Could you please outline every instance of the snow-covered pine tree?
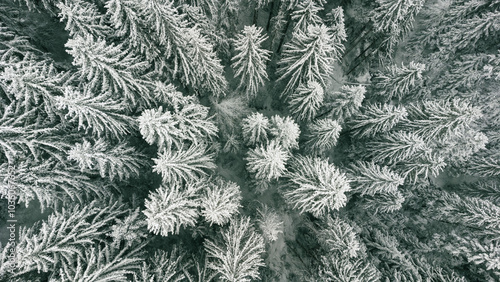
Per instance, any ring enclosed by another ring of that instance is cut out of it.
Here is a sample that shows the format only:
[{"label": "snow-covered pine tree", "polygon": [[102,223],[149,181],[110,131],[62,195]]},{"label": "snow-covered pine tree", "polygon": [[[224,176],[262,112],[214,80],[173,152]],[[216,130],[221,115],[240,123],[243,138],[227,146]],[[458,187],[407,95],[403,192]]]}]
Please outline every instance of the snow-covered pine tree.
[{"label": "snow-covered pine tree", "polygon": [[360,85],[356,86],[345,85],[341,87],[340,91],[333,94],[328,95],[326,99],[325,106],[326,108],[331,109],[330,115],[335,119],[341,122],[348,120],[351,116],[358,112],[365,97],[366,90],[364,86]]},{"label": "snow-covered pine tree", "polygon": [[344,9],[340,6],[335,8],[329,13],[328,12],[327,17],[325,20],[325,24],[331,29],[334,48],[333,50],[335,59],[337,60],[341,59],[342,55],[345,50],[345,47],[343,42],[347,40],[347,34],[345,29],[344,14]]},{"label": "snow-covered pine tree", "polygon": [[289,150],[294,149],[298,149],[299,145],[298,144],[298,139],[300,135],[300,129],[298,125],[288,116],[284,118],[278,115],[271,116],[270,134],[273,138],[275,140],[284,148]]},{"label": "snow-covered pine tree", "polygon": [[259,279],[259,273],[258,268],[265,265],[261,256],[265,252],[264,247],[264,239],[259,233],[255,232],[251,224],[249,216],[243,218],[233,219],[227,229],[221,231],[222,238],[219,240],[211,240],[209,239],[204,242],[205,250],[206,251],[210,262],[208,266],[212,269],[219,273],[221,279],[225,281],[230,281],[249,282],[252,280]]},{"label": "snow-covered pine tree", "polygon": [[95,39],[89,35],[84,36],[77,36],[66,43],[67,52],[74,57],[73,64],[79,67],[78,76],[81,81],[88,81],[88,85],[93,90],[104,92],[109,92],[114,97],[120,99],[125,99],[135,105],[140,104],[150,105],[151,101],[151,95],[149,87],[149,82],[140,78],[148,66],[148,63],[143,61],[131,51],[126,49],[123,44],[116,45],[107,43],[103,38]]},{"label": "snow-covered pine tree", "polygon": [[283,222],[278,214],[271,208],[264,204],[262,207],[257,209],[257,212],[259,216],[258,225],[263,235],[264,239],[268,242],[272,242],[278,239],[279,234],[283,234]]},{"label": "snow-covered pine tree", "polygon": [[326,78],[331,74],[333,65],[335,58],[334,56],[335,52],[333,44],[333,39],[329,29],[324,25],[317,26],[315,25],[309,27],[307,31],[296,30],[293,34],[292,39],[289,43],[285,44],[281,59],[278,63],[277,73],[279,77],[278,81],[285,81],[286,85],[281,96],[287,96],[294,91],[300,83],[306,83],[309,81],[316,81],[324,87],[326,84]]},{"label": "snow-covered pine tree", "polygon": [[251,112],[244,98],[240,96],[234,96],[230,97],[227,97],[216,102],[215,99],[211,100],[212,104],[211,107],[214,114],[215,121],[217,124],[220,132],[225,136],[231,135],[232,133],[240,131],[243,118],[250,114]]},{"label": "snow-covered pine tree", "polygon": [[90,248],[94,243],[105,239],[106,234],[109,232],[113,222],[118,216],[122,216],[125,212],[125,206],[119,201],[114,200],[107,203],[97,201],[93,201],[84,205],[76,205],[71,208],[64,208],[49,215],[47,219],[39,222],[31,227],[22,227],[20,231],[20,235],[16,246],[17,252],[15,272],[18,275],[32,271],[45,272],[52,272],[56,273],[65,266],[73,265],[86,249]]},{"label": "snow-covered pine tree", "polygon": [[178,184],[174,184],[163,184],[153,192],[150,192],[149,196],[145,201],[146,208],[143,212],[147,218],[148,230],[153,233],[163,236],[167,236],[171,233],[178,234],[182,226],[195,226],[198,216],[198,208],[200,204],[198,195],[200,187],[196,184],[192,183],[188,183],[184,188]]},{"label": "snow-covered pine tree", "polygon": [[[152,282],[169,281],[177,282],[186,280],[191,281],[186,270],[185,255],[183,252],[174,247],[173,251],[167,252],[158,248],[152,256],[148,257],[146,261],[142,265],[140,270],[134,274],[134,282],[139,282],[150,281]],[[209,280],[201,280],[204,281],[211,281]]]},{"label": "snow-covered pine tree", "polygon": [[373,195],[379,193],[386,193],[398,191],[398,187],[404,184],[404,178],[386,166],[380,166],[372,162],[366,162],[358,161],[350,165],[348,172],[349,171],[350,184],[353,192],[360,193],[361,196],[368,195]]},{"label": "snow-covered pine tree", "polygon": [[338,122],[334,120],[326,118],[327,119],[322,119],[316,120],[312,123],[308,125],[307,140],[304,145],[307,151],[312,152],[318,154],[323,154],[332,149],[337,143],[338,138],[342,129]]},{"label": "snow-covered pine tree", "polygon": [[391,213],[398,210],[402,208],[402,204],[404,203],[405,199],[403,195],[400,191],[391,191],[389,192],[379,193],[372,195],[367,195],[362,198],[361,202],[364,209],[371,210],[375,213]]},{"label": "snow-covered pine tree", "polygon": [[171,110],[165,109],[161,106],[157,109],[149,109],[144,111],[138,119],[140,132],[145,140],[150,144],[157,144],[159,148],[169,147],[173,145],[178,148],[182,147],[185,140],[193,144],[199,144],[212,139],[217,135],[218,128],[209,117],[209,108],[197,103],[188,103],[181,106],[178,105]]},{"label": "snow-covered pine tree", "polygon": [[129,46],[141,53],[150,64],[154,66],[156,73],[161,74],[168,58],[161,56],[162,52],[159,47],[163,47],[155,42],[155,38],[149,30],[147,26],[139,12],[140,8],[140,1],[132,0],[109,0],[105,2],[106,14],[106,18],[110,23],[114,30],[114,34],[125,42]]},{"label": "snow-covered pine tree", "polygon": [[265,145],[262,144],[256,148],[248,151],[248,156],[246,157],[247,165],[246,164],[247,169],[250,173],[254,174],[256,179],[269,181],[281,177],[286,171],[285,165],[291,154],[277,142],[272,140]]},{"label": "snow-covered pine tree", "polygon": [[221,97],[226,95],[227,82],[224,73],[224,69],[214,50],[213,45],[209,42],[205,36],[200,34],[200,31],[196,28],[190,28],[184,31],[186,39],[189,44],[187,51],[188,62],[192,71],[190,75],[192,78],[185,78],[188,82],[192,80],[192,85],[201,90],[206,90],[212,93],[216,98]]},{"label": "snow-covered pine tree", "polygon": [[415,16],[423,5],[425,1],[419,0],[376,0],[379,6],[371,12],[371,18],[374,24],[375,30],[379,32],[384,32],[389,34],[405,27],[406,21],[410,21],[410,26]]},{"label": "snow-covered pine tree", "polygon": [[300,1],[292,13],[291,17],[294,22],[294,32],[300,30],[304,32],[308,31],[309,26],[314,26],[323,24],[323,20],[319,17],[318,13],[324,9],[313,0],[306,0],[304,1]]},{"label": "snow-covered pine tree", "polygon": [[377,268],[373,265],[360,258],[346,259],[339,258],[338,255],[321,256],[321,263],[318,274],[319,281],[380,281],[381,277],[380,273]]},{"label": "snow-covered pine tree", "polygon": [[123,247],[112,244],[96,244],[84,249],[82,256],[77,257],[76,261],[69,264],[63,264],[58,274],[50,280],[56,282],[73,281],[126,281],[139,270],[144,259],[141,251],[145,244],[132,247],[127,246]]},{"label": "snow-covered pine tree", "polygon": [[140,168],[146,164],[146,157],[142,154],[138,153],[135,148],[130,146],[125,142],[121,142],[113,146],[103,139],[98,139],[93,144],[85,139],[82,143],[76,143],[68,153],[68,159],[76,162],[82,171],[98,171],[98,172],[102,178],[108,177],[112,181],[116,179],[120,181],[124,181],[131,177],[138,177],[140,174]]},{"label": "snow-covered pine tree", "polygon": [[76,202],[82,203],[85,199],[100,198],[105,198],[111,195],[113,191],[113,186],[95,181],[84,175],[79,171],[61,166],[59,162],[50,159],[37,163],[28,158],[13,164],[9,165],[5,163],[0,166],[0,193],[2,195],[7,195],[10,189],[15,189],[19,202],[23,203],[27,206],[33,200],[38,200],[42,212],[48,207],[54,207],[61,203]]},{"label": "snow-covered pine tree", "polygon": [[315,158],[308,156],[298,156],[291,161],[290,168],[286,174],[287,182],[283,195],[285,199],[293,208],[298,209],[302,213],[309,212],[316,217],[320,217],[332,211],[337,210],[346,205],[347,199],[345,193],[350,190],[350,186],[345,174],[341,172],[333,165],[329,164],[327,159]]},{"label": "snow-covered pine tree", "polygon": [[399,123],[406,120],[408,114],[405,107],[401,106],[396,106],[389,104],[371,104],[362,108],[361,112],[356,113],[348,124],[348,127],[352,136],[356,138],[372,138],[379,134],[388,132]]},{"label": "snow-covered pine tree", "polygon": [[111,28],[104,23],[104,15],[100,13],[96,5],[82,0],[72,0],[70,1],[60,2],[56,5],[59,10],[59,16],[62,21],[66,21],[65,29],[69,32],[70,36],[78,36],[76,35],[84,36],[88,34],[92,35],[97,38],[98,37],[106,38],[111,32]]},{"label": "snow-covered pine tree", "polygon": [[323,221],[324,225],[321,226],[316,232],[318,240],[322,246],[322,248],[332,254],[338,254],[340,258],[351,258],[358,257],[362,251],[362,246],[363,244],[360,240],[359,236],[348,222],[339,218],[328,215]]},{"label": "snow-covered pine tree", "polygon": [[232,217],[238,213],[238,210],[241,206],[240,202],[242,198],[240,188],[237,184],[231,181],[227,181],[219,177],[211,180],[203,180],[207,183],[202,185],[202,194],[200,197],[201,214],[209,224],[225,225]]},{"label": "snow-covered pine tree", "polygon": [[124,114],[124,104],[118,100],[114,99],[108,95],[104,94],[93,96],[92,91],[88,88],[81,90],[67,86],[64,90],[64,96],[55,96],[52,98],[57,109],[65,112],[64,118],[71,122],[77,122],[79,131],[81,128],[87,133],[91,132],[94,136],[101,137],[109,137],[121,139],[132,132],[134,127],[135,121],[129,116]]},{"label": "snow-covered pine tree", "polygon": [[43,105],[45,112],[50,115],[55,115],[55,111],[51,102],[51,94],[61,92],[60,87],[65,80],[65,75],[57,72],[53,64],[47,60],[41,60],[31,53],[26,53],[23,59],[12,58],[4,63],[5,65],[0,66],[0,85],[6,96],[11,102],[16,101],[17,104],[24,106],[25,110],[28,111],[37,106]]},{"label": "snow-covered pine tree", "polygon": [[371,140],[366,143],[366,157],[370,158],[374,161],[378,163],[394,164],[405,160],[414,159],[431,150],[421,137],[414,133],[400,131],[395,132],[390,132]]},{"label": "snow-covered pine tree", "polygon": [[268,140],[268,134],[270,127],[269,119],[262,114],[257,112],[256,112],[246,117],[242,122],[242,130],[243,138],[247,145],[253,145],[260,144]]},{"label": "snow-covered pine tree", "polygon": [[480,108],[472,105],[468,100],[453,99],[452,101],[425,101],[421,103],[416,103],[408,107],[409,118],[410,122],[404,124],[414,132],[427,140],[443,138],[450,138],[454,133],[463,132],[470,129],[474,123],[482,117],[482,113]]},{"label": "snow-covered pine tree", "polygon": [[443,171],[447,164],[444,162],[444,158],[436,153],[427,151],[423,153],[418,153],[412,158],[403,161],[399,164],[397,166],[401,174],[405,179],[407,181],[414,184],[419,180],[427,180],[430,175],[436,177]]},{"label": "snow-covered pine tree", "polygon": [[163,148],[163,151],[160,151],[157,158],[153,158],[154,164],[153,171],[161,174],[164,183],[169,185],[178,186],[182,186],[183,183],[187,183],[207,175],[208,172],[216,168],[214,161],[214,153],[207,153],[205,144],[193,144],[188,147],[182,146],[177,149],[170,147]]},{"label": "snow-covered pine tree", "polygon": [[244,90],[248,99],[252,99],[257,95],[259,87],[263,85],[268,76],[266,70],[266,64],[269,59],[271,51],[261,48],[262,43],[267,39],[267,36],[262,34],[263,33],[263,29],[254,25],[251,26],[245,26],[242,33],[238,34],[234,42],[236,54],[233,56],[231,65],[235,72],[235,77],[240,77],[240,83],[238,87]]},{"label": "snow-covered pine tree", "polygon": [[420,84],[423,80],[422,74],[425,70],[425,64],[416,63],[412,61],[406,67],[403,63],[401,66],[393,65],[388,66],[384,72],[377,73],[374,79],[374,86],[378,93],[383,96],[386,101],[389,101],[394,98],[401,100],[413,89]]},{"label": "snow-covered pine tree", "polygon": [[475,176],[484,177],[494,177],[500,175],[500,162],[497,156],[473,156],[467,164],[466,168],[466,172],[471,175]]},{"label": "snow-covered pine tree", "polygon": [[313,119],[316,115],[323,104],[324,96],[324,92],[323,88],[320,83],[314,81],[310,81],[305,84],[301,83],[293,93],[289,97],[288,103],[288,107],[291,113],[297,120],[302,121],[309,121]]},{"label": "snow-covered pine tree", "polygon": [[34,160],[39,160],[42,155],[47,155],[64,163],[67,151],[71,145],[65,140],[61,140],[60,135],[63,131],[58,128],[51,122],[47,122],[42,119],[37,117],[36,113],[39,108],[34,108],[28,111],[26,111],[16,103],[12,103],[1,108],[0,127],[0,153],[6,158],[8,163],[14,164],[24,157],[32,156]]}]

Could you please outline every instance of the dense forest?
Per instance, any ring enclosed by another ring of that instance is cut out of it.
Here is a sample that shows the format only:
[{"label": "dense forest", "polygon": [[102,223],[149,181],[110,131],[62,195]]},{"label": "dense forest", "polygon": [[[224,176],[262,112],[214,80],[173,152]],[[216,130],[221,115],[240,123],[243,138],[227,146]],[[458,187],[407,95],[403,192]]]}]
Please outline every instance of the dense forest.
[{"label": "dense forest", "polygon": [[148,282],[173,281],[500,281],[500,0],[37,0],[0,0],[0,281],[119,281]]}]

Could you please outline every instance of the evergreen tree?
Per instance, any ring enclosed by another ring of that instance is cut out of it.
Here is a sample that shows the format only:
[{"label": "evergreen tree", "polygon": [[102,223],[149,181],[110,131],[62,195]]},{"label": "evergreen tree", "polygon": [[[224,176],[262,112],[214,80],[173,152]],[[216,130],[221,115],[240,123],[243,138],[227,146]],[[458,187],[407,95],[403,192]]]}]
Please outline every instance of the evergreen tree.
[{"label": "evergreen tree", "polygon": [[279,143],[274,140],[272,140],[265,145],[261,145],[258,147],[249,151],[246,159],[247,163],[247,169],[250,173],[254,174],[256,179],[264,180],[264,179],[269,181],[275,179],[277,179],[284,174],[286,170],[285,165],[290,156],[288,151],[282,147]]},{"label": "evergreen tree", "polygon": [[374,210],[375,213],[381,212],[384,213],[390,213],[398,210],[402,208],[402,204],[404,203],[405,199],[401,192],[397,191],[388,191],[390,192],[379,193],[372,195],[368,195],[362,198],[363,207],[369,210]]},{"label": "evergreen tree", "polygon": [[0,119],[0,151],[10,164],[15,164],[20,158],[25,157],[32,156],[35,160],[39,160],[41,156],[46,155],[50,156],[57,160],[64,161],[66,157],[66,153],[70,146],[65,140],[61,140],[57,134],[63,132],[58,128],[53,126],[52,122],[46,122],[42,119],[36,118],[36,108],[26,112],[14,102],[3,108]]},{"label": "evergreen tree", "polygon": [[371,104],[365,107],[364,107],[362,111],[355,114],[348,124],[352,136],[358,138],[372,138],[381,133],[386,133],[393,129],[399,122],[407,120],[408,113],[403,106],[394,106],[390,104]]},{"label": "evergreen tree", "polygon": [[129,146],[125,143],[120,143],[114,146],[112,146],[103,139],[99,139],[92,144],[86,140],[81,143],[76,143],[68,153],[68,159],[76,162],[82,171],[89,170],[94,171],[98,171],[101,177],[109,177],[112,181],[116,178],[121,181],[123,181],[131,177],[138,177],[140,174],[140,168],[145,165],[145,156],[137,152],[134,148]]},{"label": "evergreen tree", "polygon": [[308,125],[308,129],[307,140],[305,144],[307,150],[319,154],[323,154],[332,149],[336,144],[342,128],[337,121],[330,119],[319,119]]},{"label": "evergreen tree", "polygon": [[274,210],[270,208],[266,205],[263,205],[262,208],[256,209],[259,215],[258,224],[259,227],[262,232],[263,236],[266,241],[270,242],[277,241],[279,234],[283,234],[283,222],[278,214]]},{"label": "evergreen tree", "polygon": [[402,99],[423,80],[422,73],[425,69],[425,64],[416,63],[412,61],[406,67],[403,63],[400,68],[396,65],[389,66],[384,73],[380,72],[375,76],[375,87],[380,94],[388,101],[395,97],[399,100]]},{"label": "evergreen tree", "polygon": [[285,44],[284,48],[277,72],[279,76],[278,81],[286,81],[286,85],[281,95],[290,95],[300,83],[306,83],[309,81],[316,81],[324,87],[326,84],[325,80],[331,74],[334,61],[334,53],[333,40],[328,28],[324,25],[319,26],[310,26],[307,31],[296,30],[293,34],[291,42]]},{"label": "evergreen tree", "polygon": [[269,119],[260,113],[256,112],[247,117],[248,118],[243,119],[242,124],[243,122],[242,128],[243,138],[247,145],[255,145],[263,142],[268,140],[268,132],[270,129]]},{"label": "evergreen tree", "polygon": [[201,88],[201,90],[208,90],[217,98],[226,95],[227,82],[223,74],[224,70],[222,65],[215,53],[212,45],[205,36],[201,35],[198,29],[191,28],[186,31],[186,38],[190,45],[187,54],[190,66],[193,70],[192,76],[193,84],[197,87]]},{"label": "evergreen tree", "polygon": [[339,218],[330,216],[325,216],[324,225],[317,232],[318,239],[323,248],[330,253],[338,253],[341,258],[349,257],[350,258],[358,257],[360,255],[363,243],[360,240],[358,235],[352,226],[345,221]]},{"label": "evergreen tree", "polygon": [[359,162],[352,164],[349,170],[351,180],[350,184],[353,191],[361,194],[361,196],[366,195],[373,195],[379,193],[397,192],[399,186],[404,185],[404,178],[385,166],[380,166],[372,162]]},{"label": "evergreen tree", "polygon": [[366,156],[372,158],[373,161],[378,162],[384,162],[390,165],[406,160],[415,158],[427,152],[430,152],[430,149],[421,137],[415,134],[402,131],[395,132],[391,132],[366,143],[367,152]]},{"label": "evergreen tree", "polygon": [[123,113],[124,104],[106,95],[92,96],[89,89],[83,91],[68,87],[64,89],[64,96],[53,97],[55,106],[60,110],[66,110],[67,112],[64,117],[70,122],[75,121],[78,123],[78,129],[83,129],[87,132],[91,132],[98,137],[112,137],[120,139],[132,132],[134,123],[133,119]]},{"label": "evergreen tree", "polygon": [[427,101],[417,104],[411,105],[408,109],[410,122],[406,125],[410,128],[417,134],[421,136],[426,140],[440,138],[449,138],[453,133],[462,132],[470,129],[474,122],[478,120],[482,115],[480,108],[471,105],[470,102],[458,99],[454,99],[451,101]]},{"label": "evergreen tree", "polygon": [[167,185],[163,184],[153,192],[151,192],[145,202],[146,209],[142,212],[147,216],[148,231],[163,236],[167,236],[171,233],[178,234],[182,226],[195,226],[198,216],[198,207],[200,204],[198,195],[199,187],[193,183],[189,183],[183,188],[177,184]]},{"label": "evergreen tree", "polygon": [[235,69],[235,77],[241,77],[239,87],[245,90],[247,98],[250,99],[257,95],[259,87],[263,85],[268,76],[266,70],[266,64],[270,56],[270,51],[261,48],[262,43],[267,39],[267,36],[262,35],[263,29],[254,25],[250,26],[245,26],[242,33],[237,35],[236,39],[234,41],[236,54],[232,59],[232,68]]},{"label": "evergreen tree", "polygon": [[214,161],[214,153],[207,153],[205,145],[192,145],[187,148],[181,147],[176,150],[171,147],[164,148],[162,152],[158,154],[158,158],[153,158],[154,164],[153,171],[162,175],[163,182],[170,185],[175,185],[179,186],[183,183],[187,183],[191,181],[207,175],[207,172],[216,168]]},{"label": "evergreen tree", "polygon": [[176,107],[171,110],[165,109],[161,106],[157,109],[153,109],[145,110],[138,119],[140,132],[147,143],[151,144],[156,143],[160,148],[169,147],[173,145],[177,148],[183,147],[183,141],[188,141],[194,144],[198,144],[211,139],[216,135],[218,130],[216,126],[209,117],[209,108],[197,103],[191,103]]},{"label": "evergreen tree", "polygon": [[0,178],[2,181],[0,184],[0,194],[7,195],[10,189],[14,189],[20,203],[23,202],[26,206],[34,199],[38,200],[42,212],[48,207],[54,207],[61,203],[76,202],[82,203],[85,199],[100,198],[111,196],[113,186],[94,181],[77,171],[69,168],[65,168],[57,162],[51,159],[36,163],[29,159],[25,159],[14,164],[9,165],[5,163],[0,166]]},{"label": "evergreen tree", "polygon": [[404,161],[399,165],[399,169],[401,170],[402,174],[409,182],[416,183],[419,178],[423,179],[427,179],[429,175],[436,177],[443,171],[447,164],[445,163],[443,158],[435,153],[425,152],[426,153],[419,154],[415,157]]},{"label": "evergreen tree", "polygon": [[271,119],[270,133],[273,137],[283,148],[288,149],[298,149],[299,145],[298,144],[298,139],[300,135],[300,129],[298,125],[289,117],[283,118],[275,114]]},{"label": "evergreen tree", "polygon": [[233,219],[228,228],[222,231],[220,240],[206,240],[204,246],[210,260],[209,267],[219,273],[221,281],[235,281],[248,282],[254,279],[259,279],[259,275],[258,268],[264,265],[261,254],[265,252],[264,247],[264,241],[261,235],[255,232],[250,222],[250,218]]},{"label": "evergreen tree", "polygon": [[215,120],[219,128],[219,131],[226,136],[231,134],[236,131],[236,132],[240,132],[240,128],[243,118],[250,114],[250,110],[246,104],[244,98],[237,96],[233,96],[222,99],[218,101],[212,101],[212,109],[214,112]]},{"label": "evergreen tree", "polygon": [[295,32],[299,30],[306,32],[308,30],[309,26],[320,25],[323,23],[322,19],[318,16],[318,12],[323,11],[322,7],[318,6],[313,0],[307,0],[305,1],[299,2],[295,9],[291,15],[291,17],[294,22],[294,30]]},{"label": "evergreen tree", "polygon": [[331,10],[331,12],[327,14],[327,18],[325,20],[326,25],[331,28],[332,34],[332,39],[334,46],[333,50],[334,56],[336,60],[340,60],[345,49],[343,42],[347,40],[347,35],[345,27],[344,12],[343,8],[340,6]]},{"label": "evergreen tree", "polygon": [[73,39],[68,40],[65,46],[68,48],[67,52],[74,57],[73,64],[80,67],[78,74],[80,79],[88,82],[91,89],[97,89],[103,92],[110,92],[115,98],[124,98],[134,104],[141,103],[148,105],[151,100],[148,84],[144,79],[138,78],[145,70],[148,66],[147,62],[143,62],[131,52],[125,49],[123,45],[108,44],[104,39],[95,39],[91,36],[88,35],[84,36],[77,36]]},{"label": "evergreen tree", "polygon": [[292,160],[289,171],[286,175],[288,180],[286,189],[283,194],[287,202],[294,208],[298,209],[302,212],[310,212],[316,217],[320,217],[334,210],[337,210],[344,206],[347,202],[346,192],[350,190],[349,182],[344,174],[339,171],[336,167],[328,163],[326,159],[299,156]]},{"label": "evergreen tree", "polygon": [[24,107],[27,112],[37,106],[43,105],[43,109],[49,114],[54,115],[55,111],[51,102],[51,94],[60,92],[60,86],[65,80],[65,76],[57,72],[53,64],[46,60],[40,61],[32,53],[27,53],[22,60],[14,59],[7,61],[5,66],[0,73],[0,85],[7,98],[11,101],[15,101]]},{"label": "evergreen tree", "polygon": [[65,265],[61,268],[59,276],[52,281],[108,281],[124,281],[137,272],[143,260],[140,251],[142,246],[137,247],[132,249],[128,247],[122,248],[111,244],[103,247],[99,245],[86,248],[82,256],[77,258],[75,263]]},{"label": "evergreen tree", "polygon": [[78,35],[83,36],[89,34],[95,37],[106,37],[110,32],[110,28],[104,24],[104,15],[100,14],[96,5],[80,0],[70,2],[66,1],[65,3],[61,2],[57,3],[57,8],[60,10],[59,15],[62,21],[66,21],[65,29],[69,32],[70,36],[74,36]]},{"label": "evergreen tree", "polygon": [[331,108],[331,115],[337,120],[341,121],[345,121],[353,115],[357,113],[365,97],[366,90],[364,86],[347,86],[345,85],[341,87],[340,91],[328,96],[327,101],[325,107]]},{"label": "evergreen tree", "polygon": [[107,203],[102,203],[97,201],[93,201],[84,206],[76,205],[74,207],[50,214],[46,220],[39,222],[30,228],[24,227],[20,230],[20,234],[18,243],[16,247],[18,251],[16,259],[16,275],[18,275],[36,270],[40,273],[52,271],[56,273],[67,266],[72,266],[83,254],[85,250],[91,248],[94,243],[104,239],[115,218],[122,216],[125,212],[125,206],[118,201]]},{"label": "evergreen tree", "polygon": [[468,163],[466,170],[470,175],[478,176],[483,177],[489,177],[496,176],[500,175],[500,163],[497,157],[481,157],[473,157]]},{"label": "evergreen tree", "polygon": [[156,250],[153,256],[149,257],[147,261],[143,263],[141,268],[138,273],[134,273],[134,282],[151,281],[151,282],[170,281],[178,282],[187,278],[183,263],[186,256],[174,248],[170,253],[163,250]]},{"label": "evergreen tree", "polygon": [[309,121],[313,119],[323,104],[324,95],[324,91],[322,86],[318,82],[310,81],[306,84],[300,84],[294,92],[290,96],[288,102],[288,106],[291,113],[297,120],[302,121]]},{"label": "evergreen tree", "polygon": [[221,178],[217,178],[210,181],[205,185],[203,185],[203,193],[200,199],[200,203],[202,210],[200,214],[211,224],[225,225],[234,215],[238,213],[238,210],[241,206],[240,202],[242,198],[240,188],[236,183],[224,180]]}]

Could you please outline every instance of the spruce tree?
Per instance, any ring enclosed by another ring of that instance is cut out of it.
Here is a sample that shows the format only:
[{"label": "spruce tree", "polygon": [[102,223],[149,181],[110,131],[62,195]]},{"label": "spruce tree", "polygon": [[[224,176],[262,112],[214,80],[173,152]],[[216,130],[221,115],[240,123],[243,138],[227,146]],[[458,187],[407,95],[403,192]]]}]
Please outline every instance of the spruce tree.
[{"label": "spruce tree", "polygon": [[346,205],[347,199],[345,193],[350,190],[350,186],[345,174],[341,172],[334,166],[328,163],[327,159],[299,156],[292,160],[290,166],[290,170],[286,174],[287,180],[287,184],[283,194],[284,198],[293,208],[298,209],[301,213],[308,212],[316,217],[320,217],[332,211],[337,210]]},{"label": "spruce tree", "polygon": [[238,210],[241,206],[240,202],[242,198],[240,188],[236,183],[224,180],[221,178],[217,178],[212,180],[207,180],[208,183],[202,186],[202,195],[200,198],[201,214],[209,224],[225,225],[232,217],[238,213]]},{"label": "spruce tree", "polygon": [[288,103],[288,107],[291,113],[297,120],[302,121],[309,121],[313,119],[323,104],[324,96],[324,91],[322,86],[318,82],[310,81],[306,84],[300,84],[294,92],[289,97]]},{"label": "spruce tree", "polygon": [[255,145],[268,140],[268,132],[270,129],[269,119],[262,114],[257,112],[252,114],[246,118],[242,122],[242,132],[244,141],[249,145]]},{"label": "spruce tree", "polygon": [[298,149],[299,145],[298,143],[298,139],[300,135],[300,129],[298,125],[289,117],[283,118],[277,115],[271,117],[270,135],[285,149]]},{"label": "spruce tree", "polygon": [[112,137],[117,139],[121,139],[125,136],[131,133],[134,127],[134,120],[129,116],[124,114],[124,104],[118,100],[114,99],[108,95],[93,96],[90,89],[81,90],[68,87],[64,89],[64,96],[53,97],[55,106],[60,110],[66,111],[64,118],[71,122],[75,121],[78,125],[77,128],[85,130],[86,133],[91,133],[98,137]]},{"label": "spruce tree", "polygon": [[199,188],[196,184],[190,183],[184,187],[174,184],[162,185],[153,192],[151,192],[145,202],[146,209],[142,212],[147,216],[148,231],[163,236],[167,236],[170,234],[178,234],[182,226],[195,226],[198,216],[199,197],[198,196]]},{"label": "spruce tree", "polygon": [[365,97],[366,90],[364,86],[351,86],[345,85],[341,87],[340,91],[329,95],[326,100],[325,107],[327,108],[331,108],[330,115],[332,115],[334,119],[341,121],[349,120],[351,116],[357,113]]},{"label": "spruce tree", "polygon": [[117,180],[124,181],[131,177],[138,177],[140,174],[140,168],[146,165],[145,156],[139,153],[132,147],[125,143],[120,143],[114,146],[112,146],[103,139],[98,139],[93,144],[85,139],[82,143],[76,143],[68,153],[68,159],[76,162],[82,171],[90,170],[91,171],[98,171],[101,177],[103,178],[107,177],[112,180],[119,179]]},{"label": "spruce tree", "polygon": [[298,30],[293,33],[292,39],[289,43],[285,44],[281,59],[278,63],[277,73],[279,77],[278,81],[286,81],[286,85],[281,95],[287,96],[295,90],[300,83],[306,83],[310,81],[316,81],[325,87],[327,77],[331,74],[334,61],[334,49],[332,36],[328,28],[324,25],[314,25],[309,27],[307,31]]},{"label": "spruce tree", "polygon": [[74,57],[73,64],[79,67],[78,76],[83,81],[88,81],[90,88],[105,92],[109,92],[115,98],[124,98],[128,101],[134,104],[142,103],[147,105],[151,102],[150,92],[147,81],[139,77],[145,71],[148,66],[148,62],[143,62],[132,52],[126,49],[123,44],[117,45],[109,44],[103,39],[95,39],[89,35],[85,36],[77,36],[73,39],[68,40],[65,46],[68,48],[67,52]]},{"label": "spruce tree", "polygon": [[388,132],[392,129],[399,123],[406,120],[408,113],[403,106],[394,106],[390,104],[371,104],[362,108],[361,112],[356,113],[348,124],[352,136],[356,138],[372,138],[379,134]]},{"label": "spruce tree", "polygon": [[80,0],[63,3],[61,2],[56,5],[60,11],[59,14],[61,21],[66,21],[65,29],[69,32],[70,36],[74,36],[78,35],[83,36],[89,34],[95,37],[105,37],[110,33],[111,29],[104,24],[104,15],[100,14],[99,10],[95,4],[90,3]]},{"label": "spruce tree", "polygon": [[305,146],[307,151],[312,152],[319,154],[323,154],[332,149],[336,144],[341,132],[342,128],[337,121],[330,119],[319,119],[308,125],[307,141],[305,142]]},{"label": "spruce tree", "polygon": [[426,140],[441,138],[449,138],[453,133],[462,132],[471,128],[474,122],[478,121],[483,116],[480,108],[472,105],[469,101],[457,99],[450,101],[425,101],[421,103],[412,104],[408,109],[410,122],[406,124],[412,131],[421,136]]},{"label": "spruce tree", "polygon": [[270,55],[270,51],[261,48],[262,43],[267,39],[267,36],[262,35],[263,29],[254,25],[250,26],[245,26],[242,33],[238,34],[234,42],[236,54],[232,59],[232,68],[235,69],[235,77],[240,77],[240,82],[238,87],[244,90],[248,99],[254,98],[257,95],[259,87],[263,85],[268,76],[266,70],[266,64],[269,60]]},{"label": "spruce tree", "polygon": [[406,67],[403,63],[401,67],[394,65],[387,67],[386,71],[378,73],[375,78],[375,87],[380,94],[388,101],[394,98],[401,100],[416,86],[423,81],[422,72],[425,72],[425,64],[416,63],[412,61]]},{"label": "spruce tree", "polygon": [[298,4],[292,13],[291,17],[294,22],[294,31],[300,30],[306,32],[309,26],[314,25],[319,25],[323,23],[322,19],[318,16],[318,12],[324,9],[319,6],[312,0],[308,0],[297,3]]},{"label": "spruce tree", "polygon": [[265,252],[264,247],[264,241],[261,234],[255,232],[250,222],[250,218],[245,218],[235,219],[230,222],[229,227],[221,232],[222,238],[215,241],[209,239],[205,241],[204,245],[210,262],[209,267],[219,273],[221,279],[225,281],[237,281],[248,282],[259,277],[259,267],[264,266],[263,260],[260,255]]},{"label": "spruce tree", "polygon": [[256,179],[269,181],[281,177],[286,171],[285,165],[290,156],[288,151],[277,142],[273,140],[264,145],[258,147],[249,151],[246,158],[247,164],[247,169],[250,173],[254,174]]},{"label": "spruce tree", "polygon": [[186,148],[182,146],[176,150],[171,147],[168,147],[159,152],[158,157],[153,159],[154,164],[153,171],[161,174],[164,183],[171,185],[181,186],[183,183],[187,183],[191,181],[207,175],[208,172],[216,168],[214,161],[214,153],[207,153],[206,145],[192,145]]}]

